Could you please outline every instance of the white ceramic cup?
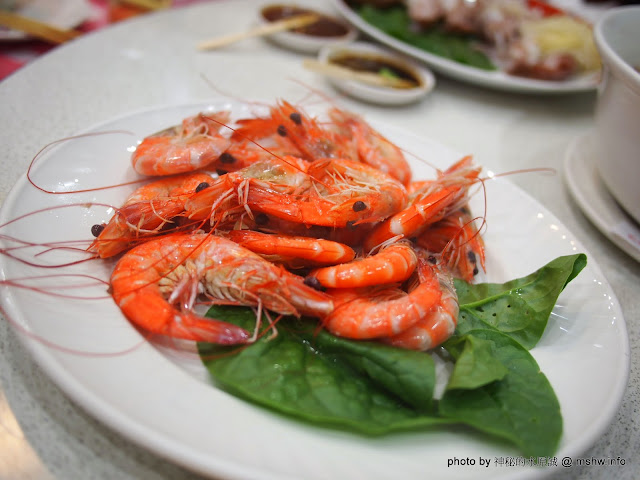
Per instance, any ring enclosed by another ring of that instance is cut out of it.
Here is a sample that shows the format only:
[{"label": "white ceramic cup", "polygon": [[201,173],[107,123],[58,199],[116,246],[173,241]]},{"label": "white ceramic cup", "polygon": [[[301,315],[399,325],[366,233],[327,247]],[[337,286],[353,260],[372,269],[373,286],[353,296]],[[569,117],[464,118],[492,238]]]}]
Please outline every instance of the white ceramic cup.
[{"label": "white ceramic cup", "polygon": [[595,114],[596,127],[595,131],[596,163],[601,178],[614,198],[640,224],[640,6],[615,7],[609,11],[597,22],[594,32],[596,44],[600,53],[603,65],[603,78],[598,93]]}]

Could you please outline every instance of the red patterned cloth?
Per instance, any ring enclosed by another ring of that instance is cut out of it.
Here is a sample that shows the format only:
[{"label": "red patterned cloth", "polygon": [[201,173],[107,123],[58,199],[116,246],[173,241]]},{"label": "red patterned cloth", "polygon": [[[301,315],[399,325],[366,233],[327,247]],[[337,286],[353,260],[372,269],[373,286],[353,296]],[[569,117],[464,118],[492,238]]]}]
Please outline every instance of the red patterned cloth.
[{"label": "red patterned cloth", "polygon": [[[25,65],[31,61],[55,48],[57,46],[35,39],[24,39],[26,40],[0,42],[0,81]],[[127,13],[127,9],[123,6],[120,10],[115,11],[108,0],[88,0],[91,7],[91,15],[80,25],[76,29],[82,32],[90,32],[104,27],[123,18]],[[172,4],[175,7],[207,1],[214,1],[212,0],[174,0]],[[130,10],[129,15],[133,13]]]}]

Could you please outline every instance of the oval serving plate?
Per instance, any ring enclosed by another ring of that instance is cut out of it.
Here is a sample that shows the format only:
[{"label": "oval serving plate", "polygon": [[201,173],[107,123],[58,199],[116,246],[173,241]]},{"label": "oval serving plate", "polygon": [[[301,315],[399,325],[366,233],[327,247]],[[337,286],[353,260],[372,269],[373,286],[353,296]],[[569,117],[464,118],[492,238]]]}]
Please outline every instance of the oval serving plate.
[{"label": "oval serving plate", "polygon": [[332,0],[333,4],[343,17],[365,34],[387,46],[419,60],[423,61],[436,72],[464,82],[493,89],[520,93],[539,94],[562,94],[594,91],[600,82],[600,73],[585,74],[570,80],[559,82],[545,81],[525,78],[509,75],[501,71],[488,71],[468,66],[412,46],[389,35],[365,21],[342,0]]}]

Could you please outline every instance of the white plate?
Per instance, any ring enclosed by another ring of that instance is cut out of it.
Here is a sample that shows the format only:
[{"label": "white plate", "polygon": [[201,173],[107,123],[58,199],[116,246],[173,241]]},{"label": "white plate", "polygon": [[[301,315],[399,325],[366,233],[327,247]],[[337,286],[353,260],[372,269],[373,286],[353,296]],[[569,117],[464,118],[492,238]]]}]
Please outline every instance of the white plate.
[{"label": "white plate", "polygon": [[[106,284],[93,284],[87,278],[66,276],[49,279],[47,275],[86,274],[107,280],[111,263],[84,263],[57,269],[35,268],[5,256],[0,258],[0,296],[4,310],[16,325],[30,333],[23,339],[34,357],[51,378],[88,412],[123,435],[158,454],[201,473],[227,479],[309,479],[366,478],[370,480],[396,478],[400,473],[403,479],[442,478],[537,478],[556,469],[462,467],[448,468],[447,459],[518,456],[518,450],[461,428],[441,429],[371,438],[305,424],[242,401],[212,386],[194,357],[154,346],[126,321],[107,294]],[[579,456],[603,434],[618,408],[627,383],[629,368],[629,349],[625,323],[615,295],[596,264],[592,261],[562,293],[543,337],[532,353],[558,395],[564,418],[564,433],[557,456]],[[130,148],[143,136],[178,122],[181,118],[208,108],[232,107],[236,115],[247,116],[251,107],[238,102],[217,100],[204,104],[170,106],[128,114],[89,131],[131,131],[81,138],[56,145],[39,158],[33,170],[33,180],[42,187],[66,191],[119,183],[136,177],[129,167]],[[498,179],[487,183],[488,229],[486,233],[488,281],[503,281],[528,274],[558,256],[585,251],[577,239],[547,210],[508,181]],[[88,201],[118,204],[132,187],[73,194],[51,195],[36,189],[23,176],[11,191],[0,213],[0,235],[5,248],[9,236],[32,242],[65,242],[90,241],[90,226],[110,217],[105,208],[87,206]],[[399,128],[376,124],[381,132],[411,152],[418,152],[441,168],[460,158],[457,153],[436,143],[412,135]],[[57,250],[36,256],[44,248],[12,250],[28,260],[51,264],[77,258],[73,251]],[[86,297],[76,300],[8,286],[10,279],[64,293]],[[412,161],[416,177],[430,177],[434,172],[422,162]],[[471,203],[476,212],[482,212],[483,199],[476,195]],[[44,212],[7,224],[9,220],[40,209]],[[517,216],[512,208],[517,203]]]},{"label": "white plate", "polygon": [[565,181],[572,195],[580,207],[597,228],[621,249],[640,262],[640,227],[619,205],[607,189],[598,173],[590,134],[575,139],[568,148],[565,156],[564,169]]},{"label": "white plate", "polygon": [[[14,13],[24,16],[65,29],[70,29],[76,27],[88,18],[91,13],[91,7],[87,0],[17,0]],[[6,28],[0,26],[0,41],[14,41],[23,40],[29,38],[27,34],[23,32]]]},{"label": "white plate", "polygon": [[495,89],[524,93],[553,94],[575,93],[595,90],[599,81],[599,74],[586,74],[567,81],[555,82],[524,78],[510,75],[498,70],[494,71],[488,71],[465,65],[449,59],[428,52],[408,44],[389,35],[365,21],[342,0],[333,0],[334,5],[345,18],[364,33],[386,45],[425,62],[438,73],[466,82]]}]

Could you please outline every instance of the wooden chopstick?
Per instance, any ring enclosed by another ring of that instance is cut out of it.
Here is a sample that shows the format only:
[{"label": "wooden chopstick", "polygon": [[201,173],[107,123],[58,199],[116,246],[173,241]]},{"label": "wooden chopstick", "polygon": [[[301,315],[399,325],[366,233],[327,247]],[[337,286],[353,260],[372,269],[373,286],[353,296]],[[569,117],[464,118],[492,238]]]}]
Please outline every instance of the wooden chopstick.
[{"label": "wooden chopstick", "polygon": [[412,88],[416,86],[415,82],[400,78],[382,76],[378,74],[369,72],[360,72],[347,68],[311,59],[304,59],[303,66],[309,70],[335,78],[359,81],[370,85],[391,87],[396,88]]},{"label": "wooden chopstick", "polygon": [[132,6],[139,7],[148,10],[155,10],[166,9],[171,6],[171,0],[118,0],[119,3],[128,4]]},{"label": "wooden chopstick", "polygon": [[306,14],[288,18],[256,27],[248,31],[228,35],[201,42],[198,46],[198,50],[205,50],[218,48],[250,37],[263,36],[295,28],[299,28],[310,24],[318,20],[319,16],[315,14]]},{"label": "wooden chopstick", "polygon": [[0,10],[0,25],[16,30],[20,31],[55,44],[61,44],[83,34],[74,30],[68,30],[59,28],[21,15]]}]

